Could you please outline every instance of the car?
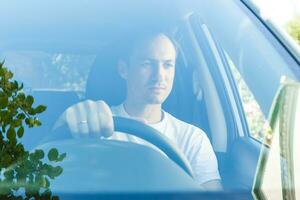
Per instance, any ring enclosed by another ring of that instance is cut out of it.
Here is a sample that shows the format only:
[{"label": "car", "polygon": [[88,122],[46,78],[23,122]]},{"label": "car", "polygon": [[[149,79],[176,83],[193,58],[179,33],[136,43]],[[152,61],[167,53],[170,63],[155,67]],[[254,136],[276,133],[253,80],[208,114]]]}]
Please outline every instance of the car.
[{"label": "car", "polygon": [[[47,151],[54,147],[67,155],[62,162],[56,164],[63,168],[62,174],[50,182],[50,191],[63,199],[102,198],[125,199],[129,198],[158,199],[196,198],[211,199],[244,199],[261,198],[252,194],[252,190],[260,185],[255,183],[259,178],[261,148],[271,149],[272,129],[268,116],[275,112],[272,106],[276,100],[276,95],[283,79],[291,79],[297,83],[300,79],[300,52],[261,17],[250,1],[229,0],[145,1],[116,1],[92,0],[84,2],[78,0],[70,1],[42,1],[29,0],[25,2],[7,1],[1,2],[0,20],[0,59],[5,60],[5,64],[14,74],[15,79],[24,83],[24,92],[33,96],[36,104],[47,105],[47,110],[39,116],[43,126],[26,130],[21,142],[28,150],[42,149]],[[153,144],[165,153],[167,157],[148,147],[142,145],[120,141],[90,138],[74,139],[66,126],[54,130],[53,127],[63,112],[70,106],[85,99],[103,100],[111,106],[120,104],[124,95],[124,84],[116,72],[116,63],[119,50],[126,44],[127,39],[149,29],[168,30],[176,44],[178,56],[173,90],[163,106],[165,110],[180,119],[204,130],[208,137],[216,154],[224,191],[209,192],[203,190],[193,179],[191,170],[182,153],[162,134],[137,121],[114,117],[115,129],[119,131],[137,136]]]}]

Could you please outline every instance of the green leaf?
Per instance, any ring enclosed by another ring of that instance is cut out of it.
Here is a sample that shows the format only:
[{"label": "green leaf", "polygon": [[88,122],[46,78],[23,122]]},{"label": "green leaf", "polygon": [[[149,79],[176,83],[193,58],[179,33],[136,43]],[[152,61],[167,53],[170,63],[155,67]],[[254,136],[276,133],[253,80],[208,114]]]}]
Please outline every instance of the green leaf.
[{"label": "green leaf", "polygon": [[5,154],[4,155],[3,154],[1,158],[2,162],[3,165],[2,166],[3,168],[8,167],[11,163],[12,160],[10,155],[9,154]]},{"label": "green leaf", "polygon": [[56,177],[60,175],[63,171],[63,168],[59,166],[55,166],[57,167],[54,167],[54,173]]},{"label": "green leaf", "polygon": [[37,113],[41,113],[45,111],[46,110],[46,106],[42,105],[40,105],[36,108],[35,109],[36,114]]},{"label": "green leaf", "polygon": [[[25,99],[25,94],[22,92],[18,94],[17,97],[20,101],[24,101]],[[23,85],[23,84],[22,83],[22,85]]]},{"label": "green leaf", "polygon": [[[21,152],[23,156],[25,154],[24,150],[24,147],[20,142],[16,147],[16,152],[17,152],[21,154]],[[20,159],[21,161],[21,158]]]},{"label": "green leaf", "polygon": [[57,167],[52,167],[52,168],[49,173],[48,176],[52,179],[53,179],[58,176],[63,172],[63,168],[59,166],[55,166]]},{"label": "green leaf", "polygon": [[11,89],[15,91],[18,90],[19,86],[17,81],[15,79],[11,84],[12,89],[11,87]]},{"label": "green leaf", "polygon": [[13,170],[9,170],[9,171],[4,172],[4,177],[10,180],[14,178],[14,171]]},{"label": "green leaf", "polygon": [[6,125],[4,125],[1,127],[2,131],[2,132],[6,132]]},{"label": "green leaf", "polygon": [[0,98],[4,97],[5,96],[7,95],[2,91],[0,89]]},{"label": "green leaf", "polygon": [[0,191],[1,196],[5,197],[6,196],[10,195],[11,193],[11,189],[7,187],[2,187],[1,186]]},{"label": "green leaf", "polygon": [[34,109],[32,108],[31,107],[28,111],[28,114],[33,115],[37,114],[36,113]]},{"label": "green leaf", "polygon": [[16,138],[16,133],[14,129],[15,128],[10,127],[7,133],[7,138],[12,141]]},{"label": "green leaf", "polygon": [[24,134],[24,130],[23,126],[19,128],[17,132],[18,137],[21,138],[22,138],[22,137]]},{"label": "green leaf", "polygon": [[35,158],[40,160],[40,159],[44,158],[44,151],[39,149],[34,151],[36,152],[33,154],[35,154]]},{"label": "green leaf", "polygon": [[30,123],[30,118],[26,118],[25,121],[25,122],[28,126]]},{"label": "green leaf", "polygon": [[22,120],[20,119],[17,119],[13,120],[14,121],[10,124],[14,127],[20,127],[22,124]]},{"label": "green leaf", "polygon": [[35,125],[33,126],[41,126],[42,124],[39,120],[35,119],[33,124]]},{"label": "green leaf", "polygon": [[57,161],[58,162],[63,161],[65,159],[66,155],[66,153],[61,154],[58,158]]},{"label": "green leaf", "polygon": [[31,107],[34,101],[34,100],[33,96],[29,95],[26,97],[26,101],[27,105]]},{"label": "green leaf", "polygon": [[56,148],[52,148],[48,153],[48,159],[51,161],[56,161],[58,157],[58,150]]},{"label": "green leaf", "polygon": [[6,69],[4,74],[4,78],[8,80],[12,78],[13,77],[13,73],[10,71]]},{"label": "green leaf", "polygon": [[5,96],[1,98],[0,99],[0,108],[2,109],[6,107],[7,107],[8,103],[8,98],[9,97]]},{"label": "green leaf", "polygon": [[47,182],[45,177],[40,175],[38,176],[36,176],[36,180],[35,180],[38,184],[40,187],[46,188]]},{"label": "green leaf", "polygon": [[19,90],[22,90],[24,86],[22,82],[19,87]]},{"label": "green leaf", "polygon": [[44,188],[49,188],[50,184],[49,180],[45,177],[45,183]]},{"label": "green leaf", "polygon": [[29,127],[30,128],[32,128],[34,125],[35,120],[32,118],[27,118],[26,117],[25,122]]},{"label": "green leaf", "polygon": [[18,119],[22,120],[26,118],[25,114],[23,113],[21,113],[17,115],[17,119]]},{"label": "green leaf", "polygon": [[38,181],[37,181],[41,187],[46,188],[48,188],[50,184],[48,179],[44,176],[40,176]]},{"label": "green leaf", "polygon": [[[42,197],[45,197],[42,199],[49,199],[50,200],[50,198],[52,194],[52,192],[48,189],[47,189],[42,193]],[[51,200],[52,200],[52,199],[51,198]]]}]

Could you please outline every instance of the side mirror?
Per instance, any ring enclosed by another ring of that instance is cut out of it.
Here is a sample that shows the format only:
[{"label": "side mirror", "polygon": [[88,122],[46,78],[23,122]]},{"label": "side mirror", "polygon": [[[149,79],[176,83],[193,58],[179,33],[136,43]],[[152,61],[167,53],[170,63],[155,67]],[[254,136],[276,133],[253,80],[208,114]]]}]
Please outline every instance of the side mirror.
[{"label": "side mirror", "polygon": [[300,199],[300,83],[283,78],[282,83],[273,102],[271,113],[269,120],[272,131],[265,136],[265,143],[262,148],[252,192],[255,199],[262,199],[266,200],[275,199],[285,199],[289,200]]}]

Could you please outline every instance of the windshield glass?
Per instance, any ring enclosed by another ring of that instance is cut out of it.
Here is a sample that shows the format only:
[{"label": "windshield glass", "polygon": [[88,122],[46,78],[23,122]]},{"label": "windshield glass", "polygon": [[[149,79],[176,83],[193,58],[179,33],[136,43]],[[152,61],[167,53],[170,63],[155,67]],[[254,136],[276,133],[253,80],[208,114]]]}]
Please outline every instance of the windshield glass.
[{"label": "windshield glass", "polygon": [[[30,15],[21,11],[15,17],[13,29],[7,21],[0,37],[0,61],[5,61],[0,69],[0,120],[5,146],[3,152],[6,156],[0,168],[4,182],[0,182],[0,196],[2,184],[12,187],[2,193],[16,194],[28,191],[35,193],[51,190],[57,193],[173,193],[185,193],[206,191],[245,190],[250,195],[261,143],[253,142],[252,138],[262,141],[266,133],[270,131],[267,118],[275,94],[283,76],[300,81],[300,66],[274,36],[238,1],[217,1],[160,2],[156,1],[138,4],[115,1],[106,4],[102,1],[74,2],[72,6],[76,12],[64,12],[70,9],[70,2],[64,2],[57,10],[55,2],[34,7]],[[17,20],[25,16],[34,20],[30,22]],[[5,10],[13,10],[13,6],[7,2]],[[11,153],[11,148],[17,152],[23,152],[22,156]],[[88,10],[81,10],[86,3]],[[18,189],[13,189],[14,184],[18,185]],[[6,66],[12,73],[6,72]],[[18,85],[12,81],[17,79]],[[243,152],[243,157],[237,152]],[[37,20],[36,13],[40,15]]]},{"label": "windshield glass", "polygon": [[89,72],[91,66],[95,59],[95,55],[76,54],[56,53],[51,53],[40,51],[11,51],[5,52],[1,52],[1,58],[5,60],[8,66],[10,66],[11,71],[14,73],[14,77],[18,80],[23,80],[25,84],[25,88],[30,90],[43,89],[57,90],[72,91],[84,92],[85,90],[86,82]]},{"label": "windshield glass", "polygon": [[[226,20],[227,23],[221,23],[218,18],[213,16],[213,13],[210,13],[208,8],[211,4],[204,4],[200,13],[202,13],[203,19],[212,30],[215,35],[238,69],[247,85],[254,95],[266,117],[268,115],[272,101],[277,90],[279,88],[281,76],[286,76],[294,80],[299,80],[300,71],[297,63],[287,54],[283,48],[259,22],[259,21],[252,16],[250,12],[240,8],[240,7],[232,2],[228,3],[224,3],[219,11],[221,16],[217,16]],[[223,11],[228,9],[228,13]],[[233,12],[229,12],[230,8]]]}]

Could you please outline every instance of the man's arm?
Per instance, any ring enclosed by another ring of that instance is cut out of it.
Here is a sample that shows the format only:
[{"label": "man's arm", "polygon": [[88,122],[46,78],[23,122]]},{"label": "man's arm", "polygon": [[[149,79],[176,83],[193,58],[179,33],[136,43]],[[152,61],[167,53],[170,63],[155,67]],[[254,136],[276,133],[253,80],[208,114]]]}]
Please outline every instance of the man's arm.
[{"label": "man's arm", "polygon": [[201,188],[202,186],[204,190],[211,191],[219,191],[223,190],[223,188],[221,182],[218,180],[212,180],[207,182],[206,182],[202,184],[201,183]]},{"label": "man's arm", "polygon": [[221,178],[219,174],[218,168],[218,164],[217,159],[210,142],[207,136],[202,130],[197,128],[193,132],[189,137],[190,141],[188,145],[189,149],[190,149],[189,153],[190,155],[187,154],[191,160],[190,162],[195,176],[195,179],[199,184],[203,190],[212,191],[222,190]]}]

